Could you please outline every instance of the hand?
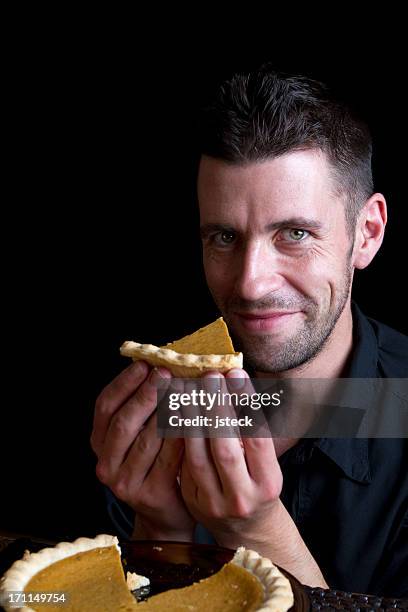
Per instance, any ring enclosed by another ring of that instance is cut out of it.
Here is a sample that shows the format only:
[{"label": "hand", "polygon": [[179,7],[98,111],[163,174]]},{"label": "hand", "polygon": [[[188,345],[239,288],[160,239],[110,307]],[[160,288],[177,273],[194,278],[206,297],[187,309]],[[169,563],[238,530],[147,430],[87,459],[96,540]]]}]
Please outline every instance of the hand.
[{"label": "hand", "polygon": [[[274,509],[278,503],[282,487],[282,474],[277,460],[273,441],[271,437],[243,439],[243,449],[240,438],[186,438],[181,481],[183,497],[191,514],[211,531],[219,543],[228,546],[235,546],[241,544],[244,533],[247,541],[264,540],[265,532]],[[240,393],[254,393],[253,388],[246,372],[234,369],[224,376],[218,373],[207,374],[202,381],[205,387],[208,378],[216,379],[221,386],[221,393],[238,391],[232,385],[231,379],[239,379],[244,383],[244,387],[240,389]],[[219,414],[221,407],[214,409]]]},{"label": "hand", "polygon": [[[243,545],[269,557],[274,563],[286,569],[303,583],[315,587],[328,588],[318,565],[303,540],[295,524],[279,498],[282,488],[283,480],[272,437],[254,438],[243,438],[243,447],[239,438],[230,438],[186,438],[181,477],[182,494],[188,508],[192,515],[209,529],[220,545],[233,548]],[[224,394],[234,378],[247,378],[239,393],[253,393],[253,389],[247,374],[239,370],[231,370],[225,377],[218,373],[210,374],[218,379]],[[233,386],[230,392],[237,392]]]},{"label": "hand", "polygon": [[156,425],[157,387],[159,381],[164,379],[170,382],[171,374],[163,368],[151,370],[145,362],[139,361],[131,365],[103,390],[96,402],[93,430],[91,437],[91,445],[98,458],[98,462],[96,470],[98,478],[111,489],[116,496],[135,510],[136,518],[134,537],[160,539],[191,540],[194,527],[194,522],[183,501],[177,478],[179,473],[184,450],[183,439],[161,439],[157,437]]}]

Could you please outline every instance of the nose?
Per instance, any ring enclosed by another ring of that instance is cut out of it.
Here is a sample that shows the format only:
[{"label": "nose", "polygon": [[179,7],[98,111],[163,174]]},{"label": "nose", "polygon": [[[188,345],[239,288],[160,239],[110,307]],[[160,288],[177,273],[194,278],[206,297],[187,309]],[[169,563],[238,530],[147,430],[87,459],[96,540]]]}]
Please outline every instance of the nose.
[{"label": "nose", "polygon": [[245,248],[241,251],[242,257],[238,271],[235,286],[235,292],[243,299],[250,301],[258,300],[267,295],[280,289],[285,283],[278,256],[269,245],[259,241],[252,243],[248,243]]}]

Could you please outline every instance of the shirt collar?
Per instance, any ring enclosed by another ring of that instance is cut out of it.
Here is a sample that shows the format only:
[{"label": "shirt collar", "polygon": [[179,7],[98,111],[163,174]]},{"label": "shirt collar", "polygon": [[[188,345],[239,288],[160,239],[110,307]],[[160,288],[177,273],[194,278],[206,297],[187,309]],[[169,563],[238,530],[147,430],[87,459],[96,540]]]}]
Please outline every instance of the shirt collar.
[{"label": "shirt collar", "polygon": [[361,483],[370,483],[372,480],[368,451],[368,439],[350,438],[338,439],[340,438],[323,438],[314,441],[314,446],[332,460],[342,470],[345,475],[351,479]]},{"label": "shirt collar", "polygon": [[378,375],[377,371],[378,357],[378,343],[376,335],[372,326],[356,304],[353,301],[351,305],[353,320],[353,350],[348,371],[345,376],[347,378],[376,378]]},{"label": "shirt collar", "polygon": [[[361,483],[370,483],[372,479],[370,468],[368,448],[368,439],[358,438],[322,438],[313,440],[310,446],[310,440],[302,440],[292,458],[293,462],[302,462],[308,459],[315,448],[319,450],[336,464],[348,478]],[[353,331],[353,349],[348,370],[345,375],[346,378],[377,378],[378,344],[374,329],[356,304],[352,301]]]},{"label": "shirt collar", "polygon": [[[372,481],[368,450],[368,439],[356,438],[324,438],[315,440],[314,446],[336,463],[346,476],[358,482],[367,483]],[[353,331],[353,350],[349,367],[346,378],[377,378],[378,346],[377,338],[372,326],[356,304],[352,301]]]},{"label": "shirt collar", "polygon": [[[368,440],[364,438],[322,438],[314,441],[314,446],[336,463],[346,476],[358,482],[368,483],[372,480],[368,450]],[[374,330],[355,302],[351,302],[351,307],[353,318],[353,350],[349,367],[346,378],[374,378],[378,376],[377,370],[378,356],[378,343]]]},{"label": "shirt collar", "polygon": [[358,438],[330,438],[310,439],[301,439],[295,446],[281,456],[279,460],[282,466],[288,463],[298,465],[309,461],[312,455],[316,455],[316,451],[322,453],[338,466],[345,476],[357,482],[367,484],[372,481],[368,449],[368,439]]}]

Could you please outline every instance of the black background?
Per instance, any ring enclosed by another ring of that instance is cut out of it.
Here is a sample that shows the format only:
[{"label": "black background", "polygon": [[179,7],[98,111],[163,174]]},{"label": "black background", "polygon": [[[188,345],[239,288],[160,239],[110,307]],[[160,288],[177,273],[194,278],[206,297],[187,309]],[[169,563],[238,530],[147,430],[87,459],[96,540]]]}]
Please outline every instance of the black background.
[{"label": "black background", "polygon": [[404,292],[406,256],[405,156],[403,146],[406,136],[401,55],[389,48],[387,55],[362,43],[335,58],[327,41],[315,52],[304,46],[264,44],[259,50],[243,43],[221,47],[208,37],[206,48],[187,40],[180,52],[173,38],[138,45],[136,32],[124,34],[106,24],[102,32],[88,22],[88,31],[60,31],[57,27],[52,34],[33,36],[20,52],[13,75],[15,87],[10,88],[12,142],[9,153],[13,194],[3,227],[6,297],[11,310],[2,320],[12,343],[5,356],[12,366],[5,379],[2,412],[2,498],[0,528],[32,533],[71,537],[109,529],[101,492],[94,475],[95,462],[89,446],[94,400],[100,390],[127,364],[117,351],[125,338],[155,343],[170,341],[211,321],[217,313],[206,288],[201,269],[195,189],[196,157],[192,132],[194,112],[211,94],[218,81],[238,69],[245,70],[270,60],[277,69],[302,73],[327,82],[363,114],[372,129],[375,144],[374,167],[376,189],[384,193],[389,205],[389,223],[383,248],[369,268],[356,276],[354,296],[365,313],[407,333]]}]

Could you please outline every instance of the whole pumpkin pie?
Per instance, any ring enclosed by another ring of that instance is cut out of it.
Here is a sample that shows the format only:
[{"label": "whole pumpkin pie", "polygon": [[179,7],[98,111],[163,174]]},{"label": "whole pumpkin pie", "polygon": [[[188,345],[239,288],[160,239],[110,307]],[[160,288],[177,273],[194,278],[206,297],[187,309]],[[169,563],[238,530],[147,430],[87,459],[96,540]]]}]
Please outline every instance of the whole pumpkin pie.
[{"label": "whole pumpkin pie", "polygon": [[[146,601],[138,603],[130,592],[124,576],[117,537],[99,534],[95,539],[81,538],[71,543],[59,543],[56,547],[43,549],[37,553],[27,553],[22,560],[15,562],[1,579],[0,592],[5,610],[16,610],[15,605],[10,605],[9,593],[21,592],[26,603],[17,609],[27,612],[42,610],[52,612],[130,612],[136,610],[143,612],[166,610],[170,612],[230,612],[243,611],[286,612],[293,604],[293,595],[289,581],[269,560],[252,551],[240,547],[231,561],[215,574],[188,587],[170,590],[151,597]],[[49,603],[43,604],[35,600],[36,595],[41,595],[62,594],[65,601],[55,604]]]},{"label": "whole pumpkin pie", "polygon": [[217,370],[223,373],[233,368],[242,368],[243,362],[242,352],[235,352],[228,330],[227,326],[221,317],[214,322],[178,340],[161,347],[150,344],[142,344],[131,341],[124,342],[120,349],[121,354],[135,360],[143,360],[154,366],[163,366],[169,369],[175,377],[190,378],[198,377],[207,371]]}]

